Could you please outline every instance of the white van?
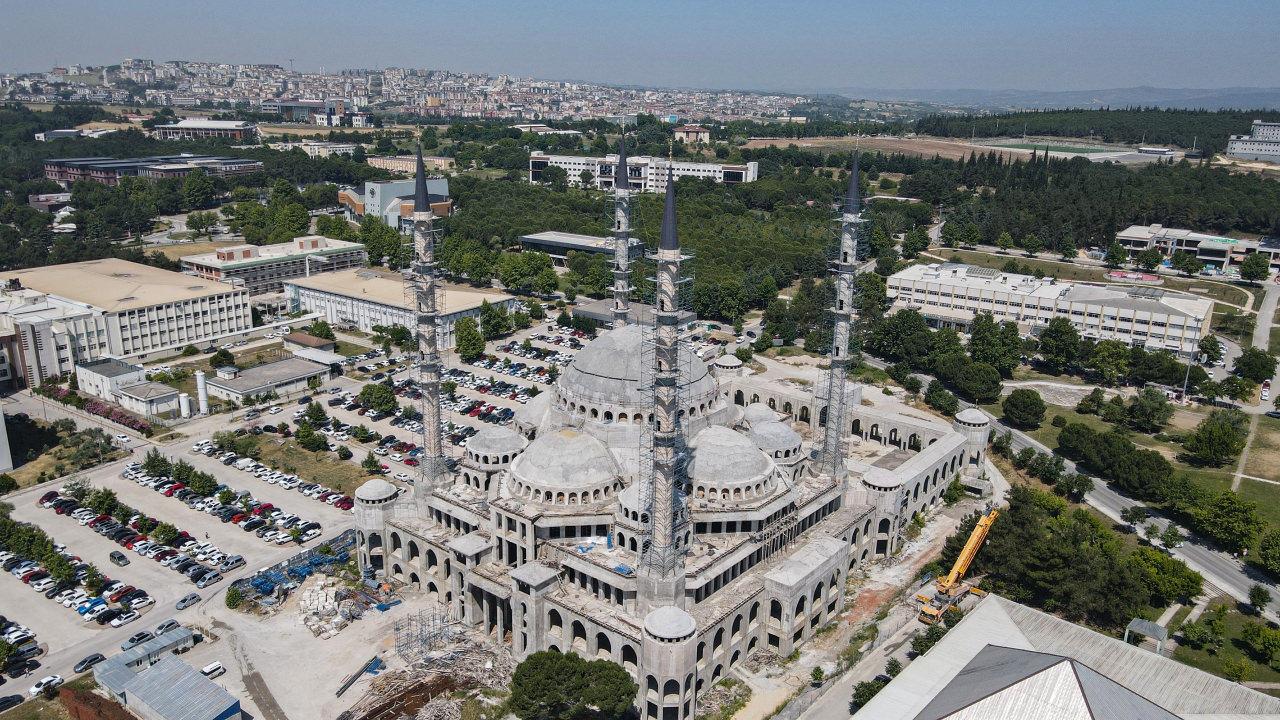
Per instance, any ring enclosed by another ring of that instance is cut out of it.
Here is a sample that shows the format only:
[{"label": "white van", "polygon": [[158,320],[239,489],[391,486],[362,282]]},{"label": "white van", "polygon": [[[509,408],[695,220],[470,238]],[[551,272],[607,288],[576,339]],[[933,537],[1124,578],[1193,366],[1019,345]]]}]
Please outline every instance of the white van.
[{"label": "white van", "polygon": [[224,666],[219,662],[216,661],[205,666],[201,670],[202,674],[212,679],[218,677],[226,672]]}]

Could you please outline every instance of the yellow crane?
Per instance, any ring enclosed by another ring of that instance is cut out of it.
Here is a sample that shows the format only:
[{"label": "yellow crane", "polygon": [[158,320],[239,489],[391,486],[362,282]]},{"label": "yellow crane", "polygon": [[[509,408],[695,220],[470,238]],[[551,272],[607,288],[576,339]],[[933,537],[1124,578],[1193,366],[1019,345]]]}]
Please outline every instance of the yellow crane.
[{"label": "yellow crane", "polygon": [[967,593],[984,594],[981,590],[961,581],[986,538],[992,525],[1000,513],[993,508],[989,513],[980,518],[948,574],[938,579],[935,584],[936,592],[931,596],[922,593],[915,595],[921,604],[919,620],[928,625],[934,624]]}]

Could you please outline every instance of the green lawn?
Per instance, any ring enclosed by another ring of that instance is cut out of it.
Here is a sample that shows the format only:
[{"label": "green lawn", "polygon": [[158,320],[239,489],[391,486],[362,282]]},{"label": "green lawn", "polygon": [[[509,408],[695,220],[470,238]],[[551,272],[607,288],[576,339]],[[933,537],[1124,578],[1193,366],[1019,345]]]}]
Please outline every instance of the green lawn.
[{"label": "green lawn", "polygon": [[343,340],[337,340],[335,347],[335,352],[345,356],[350,357],[363,354],[369,351],[371,348],[361,345]]},{"label": "green lawn", "polygon": [[1240,611],[1235,601],[1228,598],[1219,598],[1211,602],[1205,614],[1211,609],[1218,606],[1228,606],[1228,611],[1225,617],[1225,643],[1216,653],[1180,646],[1174,651],[1173,658],[1190,666],[1221,676],[1226,662],[1243,660],[1251,666],[1252,670],[1248,679],[1267,682],[1280,682],[1280,672],[1268,665],[1255,662],[1240,639],[1243,629],[1247,623],[1257,622],[1257,619]]},{"label": "green lawn", "polygon": [[334,453],[326,452],[312,452],[301,449],[291,439],[282,444],[275,442],[279,436],[265,434],[257,437],[261,462],[273,468],[296,474],[307,481],[316,482],[346,494],[352,494],[357,487],[369,478],[355,461],[362,460],[366,452],[358,443],[351,441],[344,443],[355,453],[352,461],[339,460]]}]

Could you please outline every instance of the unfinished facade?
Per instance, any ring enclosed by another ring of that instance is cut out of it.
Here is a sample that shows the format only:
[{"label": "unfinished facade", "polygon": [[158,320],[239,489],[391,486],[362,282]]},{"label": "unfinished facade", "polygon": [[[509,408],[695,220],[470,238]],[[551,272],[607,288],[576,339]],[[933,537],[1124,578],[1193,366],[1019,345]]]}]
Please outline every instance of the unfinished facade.
[{"label": "unfinished facade", "polygon": [[[536,397],[518,413],[514,429],[490,426],[471,438],[456,473],[429,462],[411,490],[373,479],[356,492],[360,566],[440,600],[455,618],[478,628],[520,657],[549,649],[618,662],[634,676],[640,688],[636,703],[642,717],[678,720],[694,717],[694,695],[717,682],[758,647],[787,656],[840,611],[849,571],[894,551],[911,516],[937,505],[951,480],[980,468],[989,429],[981,412],[947,424],[922,414],[863,406],[861,385],[825,381],[839,396],[838,428],[826,433],[828,402],[800,385],[741,376],[715,377],[682,339],[675,319],[681,255],[675,228],[674,183],[668,183],[662,238],[654,258],[658,291],[653,327],[619,323],[582,349],[551,390]],[[860,218],[855,181],[843,217],[842,245],[856,240]],[[834,471],[823,469],[818,446],[840,455]],[[439,358],[425,357],[423,363],[431,388]],[[626,303],[624,275],[617,274],[618,306]],[[837,316],[849,320],[849,298],[842,294]],[[619,235],[629,228],[629,218],[618,218]],[[439,448],[438,438],[424,438],[423,447]],[[415,266],[431,271],[430,257]],[[432,250],[420,237],[419,252]]]}]

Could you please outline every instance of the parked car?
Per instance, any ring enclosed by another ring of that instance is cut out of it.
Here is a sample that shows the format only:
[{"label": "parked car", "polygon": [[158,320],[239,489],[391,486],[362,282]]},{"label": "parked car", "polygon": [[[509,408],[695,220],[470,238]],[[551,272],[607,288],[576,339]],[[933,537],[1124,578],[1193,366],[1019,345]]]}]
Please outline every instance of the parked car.
[{"label": "parked car", "polygon": [[58,675],[51,675],[43,678],[29,689],[29,694],[33,697],[38,696],[46,690],[58,687],[64,683],[64,679]]},{"label": "parked car", "polygon": [[201,596],[197,593],[189,593],[189,594],[180,599],[176,604],[176,610],[182,610],[193,605],[201,600]]},{"label": "parked car", "polygon": [[224,666],[219,662],[216,661],[205,666],[201,669],[201,673],[212,679],[218,677],[226,672]]},{"label": "parked car", "polygon": [[100,653],[94,653],[80,660],[73,668],[76,673],[81,673],[90,669],[95,665],[105,660],[105,656]]},{"label": "parked car", "polygon": [[126,651],[152,639],[156,636],[148,631],[141,631],[129,637],[120,647],[122,651]]}]

